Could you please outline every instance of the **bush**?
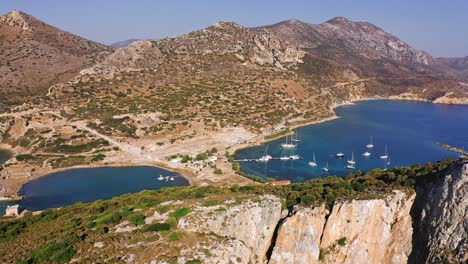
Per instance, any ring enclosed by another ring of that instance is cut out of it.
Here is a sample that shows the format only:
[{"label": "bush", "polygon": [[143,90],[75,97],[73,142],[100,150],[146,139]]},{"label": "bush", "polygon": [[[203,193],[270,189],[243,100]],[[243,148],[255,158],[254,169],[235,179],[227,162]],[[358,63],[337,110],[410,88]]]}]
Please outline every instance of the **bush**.
[{"label": "bush", "polygon": [[189,208],[184,208],[186,207],[178,209],[173,213],[170,215],[178,220],[183,217],[190,213],[191,211],[191,209]]},{"label": "bush", "polygon": [[101,217],[97,219],[96,220],[96,224],[115,224],[119,223],[121,219],[121,215],[117,213],[113,213],[115,214],[108,214]]},{"label": "bush", "polygon": [[221,169],[217,168],[214,170],[214,174],[222,174],[223,172]]},{"label": "bush", "polygon": [[170,241],[174,241],[179,240],[182,236],[182,234],[178,232],[174,232],[170,234],[169,239]]},{"label": "bush", "polygon": [[20,154],[16,156],[16,160],[19,161],[21,161],[30,160],[34,158],[32,155],[28,154]]},{"label": "bush", "polygon": [[170,225],[166,223],[155,223],[157,224],[152,224],[146,225],[142,228],[139,230],[142,232],[153,232],[166,231],[171,229]]},{"label": "bush", "polygon": [[66,243],[62,242],[56,243],[51,243],[44,246],[40,248],[33,252],[31,257],[28,261],[28,263],[39,263],[50,262],[67,263],[71,261],[72,257],[76,254],[76,250],[74,250],[72,246]]},{"label": "bush", "polygon": [[342,237],[342,238],[338,240],[338,244],[341,246],[347,245],[346,244],[346,237]]},{"label": "bush", "polygon": [[134,214],[136,215],[132,215],[128,218],[129,222],[137,226],[140,225],[144,225],[145,223],[145,216],[138,214]]}]

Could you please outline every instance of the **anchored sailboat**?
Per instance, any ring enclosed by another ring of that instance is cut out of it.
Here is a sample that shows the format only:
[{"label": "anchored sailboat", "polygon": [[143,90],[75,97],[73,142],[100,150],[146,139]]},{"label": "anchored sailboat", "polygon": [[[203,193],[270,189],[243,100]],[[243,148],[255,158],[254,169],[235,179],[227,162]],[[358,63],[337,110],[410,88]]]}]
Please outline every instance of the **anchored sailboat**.
[{"label": "anchored sailboat", "polygon": [[384,154],[380,156],[380,159],[387,159],[388,158],[388,154],[387,145],[385,145],[385,150]]},{"label": "anchored sailboat", "polygon": [[286,156],[285,153],[285,151],[283,150],[281,155],[280,160],[289,160],[290,158],[290,156]]},{"label": "anchored sailboat", "polygon": [[335,155],[337,158],[341,158],[344,157],[344,153],[340,152]]},{"label": "anchored sailboat", "polygon": [[294,134],[290,137],[292,138],[291,141],[294,142],[300,142],[300,139],[298,139],[298,132],[294,132]]},{"label": "anchored sailboat", "polygon": [[391,164],[390,157],[389,155],[387,159],[386,165],[390,165]]},{"label": "anchored sailboat", "polygon": [[365,146],[368,148],[373,148],[374,147],[372,137],[371,135],[370,139],[370,143]]},{"label": "anchored sailboat", "polygon": [[268,153],[268,145],[266,145],[265,151],[263,156],[258,159],[258,161],[263,162],[268,162],[271,158],[272,160],[272,155],[271,157]]},{"label": "anchored sailboat", "polygon": [[365,157],[367,157],[371,156],[371,153],[366,151],[366,153],[365,151],[362,155]]},{"label": "anchored sailboat", "polygon": [[296,145],[291,143],[292,142],[288,142],[288,138],[289,138],[287,135],[285,143],[282,143],[281,146],[283,149],[292,149],[296,147]]},{"label": "anchored sailboat", "polygon": [[329,170],[328,166],[328,162],[326,162],[326,166],[322,168],[323,171],[328,172]]},{"label": "anchored sailboat", "polygon": [[316,163],[315,153],[313,153],[313,160],[308,163],[309,166],[313,167],[317,167],[317,161]]},{"label": "anchored sailboat", "polygon": [[347,160],[347,163],[353,165],[357,162],[355,162],[354,154],[352,151],[352,156],[351,160]]}]

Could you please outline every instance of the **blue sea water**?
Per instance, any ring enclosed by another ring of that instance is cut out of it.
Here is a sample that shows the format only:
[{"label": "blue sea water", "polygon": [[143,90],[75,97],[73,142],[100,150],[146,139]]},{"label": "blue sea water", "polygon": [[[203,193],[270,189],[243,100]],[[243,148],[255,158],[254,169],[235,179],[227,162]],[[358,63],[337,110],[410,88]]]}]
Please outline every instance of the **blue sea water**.
[{"label": "blue sea water", "polygon": [[[376,168],[382,168],[386,167],[386,161],[379,158],[385,151],[386,144],[391,161],[387,168],[437,161],[447,158],[458,158],[458,154],[442,149],[436,145],[437,142],[451,145],[459,148],[468,147],[468,106],[382,100],[372,100],[344,106],[337,108],[336,113],[340,118],[329,122],[303,127],[295,130],[300,141],[295,152],[304,158],[300,160],[271,160],[267,163],[255,162],[241,162],[242,171],[248,173],[264,177],[272,177],[278,179],[288,179],[296,182],[329,175],[344,176],[353,171],[345,168],[346,162],[354,152],[357,170],[366,171]],[[240,160],[245,159],[260,158],[264,153],[266,145],[262,145],[246,149],[240,150],[235,154],[235,158]],[[269,154],[274,157],[279,157],[283,154],[280,144],[285,142],[284,138],[267,143]],[[314,151],[318,165],[315,169],[307,164],[312,158]],[[374,146],[373,150],[366,147],[372,135]],[[343,152],[346,156],[340,159],[334,156],[339,152]],[[322,169],[328,161],[329,172],[325,173]],[[367,158],[361,155],[366,151],[371,152],[371,156]]]},{"label": "blue sea water", "polygon": [[[73,204],[77,202],[91,202],[100,199],[107,199],[127,193],[134,193],[143,190],[156,190],[164,187],[177,186],[185,186],[189,184],[187,180],[176,173],[165,170],[160,168],[147,166],[141,166],[139,167],[120,167],[96,168],[72,169],[50,174],[27,183],[21,188],[20,193],[24,198],[20,203],[21,208],[34,211],[65,206]],[[161,181],[157,179],[161,175],[174,177],[173,181]],[[16,203],[0,203],[0,215],[4,214],[6,206]]]}]

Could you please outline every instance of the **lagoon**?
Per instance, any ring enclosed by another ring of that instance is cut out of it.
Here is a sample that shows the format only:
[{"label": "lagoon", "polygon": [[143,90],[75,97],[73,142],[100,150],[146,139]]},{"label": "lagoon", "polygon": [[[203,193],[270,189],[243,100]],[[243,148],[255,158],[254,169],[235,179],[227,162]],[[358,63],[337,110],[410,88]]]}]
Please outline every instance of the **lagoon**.
[{"label": "lagoon", "polygon": [[[468,106],[458,105],[443,105],[427,103],[384,100],[372,100],[360,102],[356,104],[342,106],[334,109],[339,119],[328,122],[299,128],[295,130],[300,141],[294,153],[304,157],[300,160],[271,160],[267,163],[255,162],[241,162],[243,172],[260,176],[264,178],[271,177],[277,179],[288,179],[296,182],[331,175],[344,176],[353,171],[345,168],[347,159],[350,159],[353,151],[356,158],[356,170],[367,171],[376,168],[385,168],[386,162],[378,157],[384,153],[386,144],[390,158],[390,164],[386,167],[404,166],[420,163],[433,162],[449,158],[458,158],[458,154],[442,149],[435,144],[438,142],[451,145],[459,148],[468,147]],[[237,151],[234,159],[255,159],[263,155],[265,148],[265,144]],[[274,157],[279,157],[283,154],[280,144],[285,142],[284,138],[267,143],[269,154]],[[318,164],[317,168],[313,168],[308,165],[314,151]],[[372,135],[374,146],[373,150],[366,147]],[[334,157],[337,152],[343,152],[346,157],[339,159]],[[329,173],[324,172],[321,168],[325,166],[328,161]],[[371,152],[371,156],[367,158],[361,155],[366,151]]]},{"label": "lagoon", "polygon": [[[91,168],[73,169],[56,172],[29,182],[24,185],[19,192],[24,198],[20,203],[20,208],[34,211],[65,206],[80,202],[91,202],[100,199],[109,199],[113,197],[129,193],[133,193],[145,190],[156,190],[164,187],[179,186],[185,186],[189,185],[188,181],[177,173],[165,170],[160,168],[147,166],[141,166],[137,167],[113,167]],[[174,180],[164,181],[157,180],[160,174],[166,176],[173,176]],[[0,215],[4,215],[6,205],[17,203],[0,203]]]}]

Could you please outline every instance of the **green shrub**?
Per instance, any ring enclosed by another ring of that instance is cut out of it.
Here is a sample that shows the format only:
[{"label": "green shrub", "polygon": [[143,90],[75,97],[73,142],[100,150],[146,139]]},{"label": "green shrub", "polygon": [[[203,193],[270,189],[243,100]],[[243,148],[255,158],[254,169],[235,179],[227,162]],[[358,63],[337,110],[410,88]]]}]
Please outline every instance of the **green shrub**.
[{"label": "green shrub", "polygon": [[30,160],[35,158],[32,155],[28,154],[20,154],[16,156],[16,160],[21,161]]},{"label": "green shrub", "polygon": [[171,226],[169,224],[165,223],[154,223],[156,224],[151,224],[143,226],[140,230],[142,232],[154,232],[165,231],[170,230]]},{"label": "green shrub", "polygon": [[338,242],[339,245],[342,246],[346,245],[346,237],[343,237],[339,239]]},{"label": "green shrub", "polygon": [[96,218],[96,224],[100,225],[101,224],[115,224],[119,223],[122,217],[121,216],[119,213],[115,213],[113,214],[108,214],[98,218],[97,220]]},{"label": "green shrub", "polygon": [[178,240],[182,237],[182,233],[176,232],[174,232],[169,235],[169,239],[170,241],[174,241]]},{"label": "green shrub", "polygon": [[136,215],[132,215],[128,218],[129,222],[137,226],[140,225],[146,224],[145,223],[145,216],[138,214],[134,214]]},{"label": "green shrub", "polygon": [[178,220],[183,217],[190,213],[191,211],[191,209],[189,208],[184,208],[186,207],[178,209],[173,213],[170,215]]},{"label": "green shrub", "polygon": [[76,250],[74,250],[72,246],[66,243],[62,242],[56,243],[50,243],[40,248],[33,252],[31,257],[28,261],[28,263],[39,263],[50,262],[67,263],[71,261],[72,257],[76,254]]}]

